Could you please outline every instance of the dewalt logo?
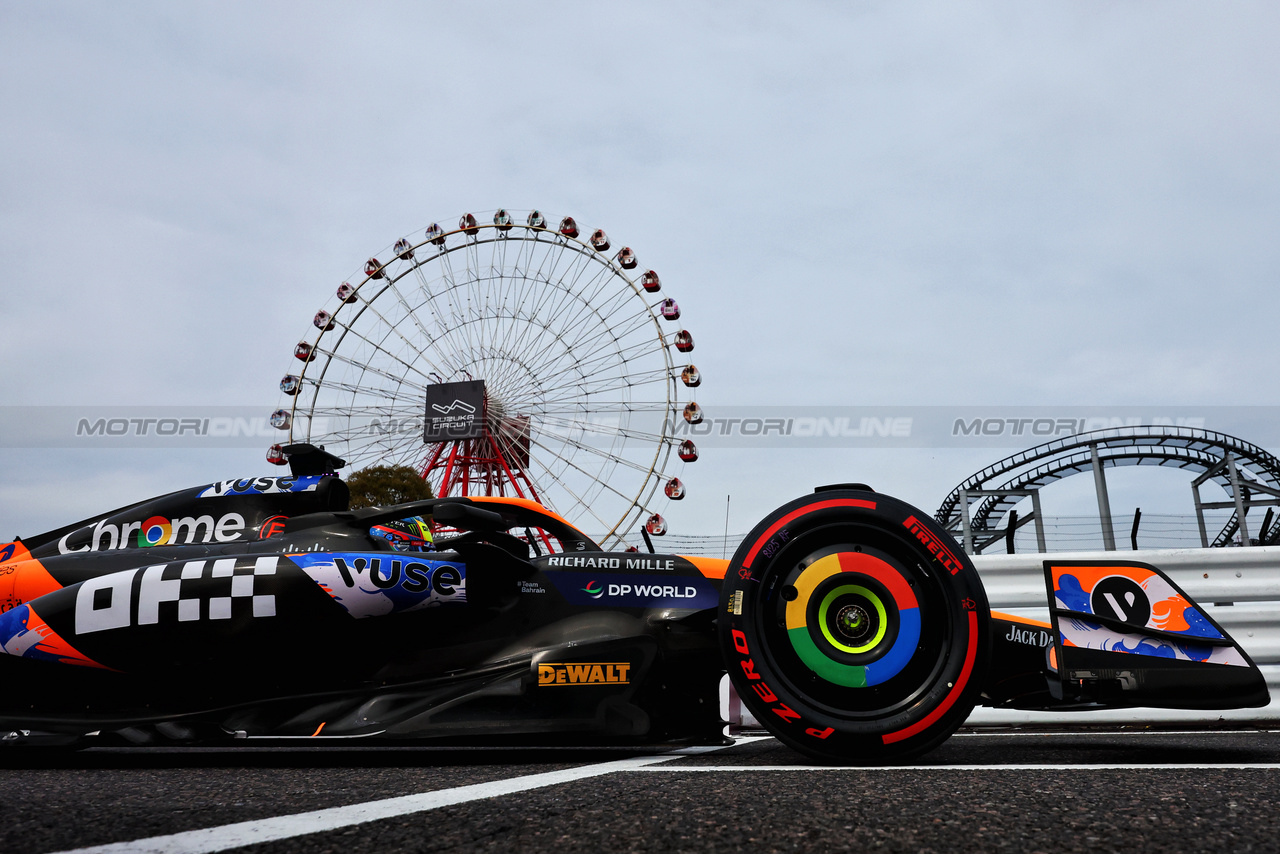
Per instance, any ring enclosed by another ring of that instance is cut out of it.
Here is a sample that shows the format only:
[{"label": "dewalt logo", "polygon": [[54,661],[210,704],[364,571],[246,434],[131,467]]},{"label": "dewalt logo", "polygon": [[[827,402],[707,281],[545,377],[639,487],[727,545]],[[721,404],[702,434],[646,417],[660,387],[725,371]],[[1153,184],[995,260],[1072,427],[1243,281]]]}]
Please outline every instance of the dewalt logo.
[{"label": "dewalt logo", "polygon": [[539,663],[538,668],[538,686],[611,685],[622,685],[629,684],[629,671],[631,666],[630,662],[602,662],[598,663]]}]

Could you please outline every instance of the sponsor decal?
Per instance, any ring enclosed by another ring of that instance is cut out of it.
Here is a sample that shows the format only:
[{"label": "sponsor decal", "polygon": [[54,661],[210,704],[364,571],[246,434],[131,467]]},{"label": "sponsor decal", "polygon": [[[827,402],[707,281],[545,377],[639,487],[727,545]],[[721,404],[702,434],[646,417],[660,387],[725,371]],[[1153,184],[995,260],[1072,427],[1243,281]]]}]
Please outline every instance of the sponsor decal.
[{"label": "sponsor decal", "polygon": [[519,582],[520,593],[525,594],[545,594],[546,590],[541,584],[535,581],[527,581],[523,580]]},{"label": "sponsor decal", "polygon": [[543,687],[590,685],[628,685],[631,662],[599,662],[597,663],[538,663],[538,686]]},{"label": "sponsor decal", "polygon": [[316,475],[306,476],[262,477],[223,481],[212,485],[203,490],[197,497],[202,498],[228,497],[242,495],[256,495],[277,494],[315,491],[323,476]]},{"label": "sponsor decal", "polygon": [[1151,604],[1141,585],[1133,579],[1120,575],[1100,579],[1095,585],[1090,595],[1090,610],[1095,614],[1107,616],[1136,626],[1145,626],[1151,618]]},{"label": "sponsor decal", "polygon": [[590,575],[566,572],[554,572],[547,576],[562,595],[573,604],[645,608],[658,608],[665,607],[691,609],[713,608],[718,606],[719,594],[712,584],[701,576],[676,576],[651,583],[631,575]]},{"label": "sponsor decal", "polygon": [[168,518],[156,515],[142,521],[114,523],[102,519],[91,527],[86,526],[64,536],[57,542],[60,554],[103,551],[137,547],[145,548],[163,545],[225,543],[239,540],[245,528],[245,518],[237,513],[230,513],[217,517],[207,515]]},{"label": "sponsor decal", "polygon": [[281,550],[282,554],[291,555],[297,553],[314,552],[327,551],[329,547],[325,544],[317,542],[316,543],[304,544],[290,543],[284,546]]},{"label": "sponsor decal", "polygon": [[16,544],[10,543],[0,547],[0,565],[10,560],[16,552]]},{"label": "sponsor decal", "polygon": [[358,618],[380,616],[444,605],[466,603],[466,569],[462,563],[401,557],[390,557],[385,554],[335,553],[292,554],[289,559],[295,563],[351,615]]},{"label": "sponsor decal", "polygon": [[[276,613],[275,595],[256,592],[257,578],[276,575],[278,557],[232,558],[178,562],[122,571],[86,580],[78,585],[75,603],[75,633],[80,635],[101,631],[171,622],[190,622],[204,620],[229,620],[236,614],[258,618],[273,617]],[[190,586],[183,583],[226,578],[225,595],[209,596],[214,586],[202,583],[193,596]],[[140,574],[141,579],[134,597],[135,580]]]},{"label": "sponsor decal", "polygon": [[1048,647],[1052,641],[1052,636],[1048,631],[1034,628],[1025,628],[1012,623],[1009,630],[1004,639],[1012,642],[1040,647]]},{"label": "sponsor decal", "polygon": [[169,520],[161,516],[154,516],[143,522],[137,536],[137,547],[151,547],[167,543],[172,539],[172,526]]},{"label": "sponsor decal", "polygon": [[675,571],[677,561],[673,558],[601,556],[572,556],[560,555],[547,558],[546,566],[560,568],[584,568],[617,569],[640,571]]},{"label": "sponsor decal", "polygon": [[[771,710],[784,722],[801,721],[801,716],[780,700],[756,670],[745,633],[737,629],[732,629],[731,634],[735,650],[739,657],[739,664],[750,687],[762,701],[769,705]],[[815,735],[816,731],[811,728],[805,731],[811,735]],[[818,737],[825,738],[826,734]]]},{"label": "sponsor decal", "polygon": [[915,516],[911,515],[903,523],[917,538],[952,575],[956,575],[964,566],[948,546],[924,526]]},{"label": "sponsor decal", "polygon": [[266,539],[277,535],[283,533],[288,517],[283,515],[276,515],[269,518],[262,523],[259,529],[258,539]]},{"label": "sponsor decal", "polygon": [[622,596],[635,595],[639,597],[686,598],[695,598],[699,592],[696,587],[689,585],[631,584],[609,584],[607,589],[610,596]]},{"label": "sponsor decal", "polygon": [[27,551],[19,545],[11,557],[13,562],[0,565],[0,613],[7,612],[25,603],[30,602],[47,593],[60,589],[62,585],[52,577],[38,560],[32,559]]},{"label": "sponsor decal", "polygon": [[644,571],[674,571],[676,567],[676,561],[672,559],[645,557],[629,557],[623,559],[622,568],[627,570]]}]

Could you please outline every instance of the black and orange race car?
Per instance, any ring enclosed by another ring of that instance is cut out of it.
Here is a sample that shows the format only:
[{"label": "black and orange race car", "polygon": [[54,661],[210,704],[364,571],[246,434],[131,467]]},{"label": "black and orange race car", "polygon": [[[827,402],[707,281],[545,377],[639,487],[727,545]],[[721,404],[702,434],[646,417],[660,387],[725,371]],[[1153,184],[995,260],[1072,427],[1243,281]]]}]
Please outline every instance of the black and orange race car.
[{"label": "black and orange race car", "polygon": [[[243,479],[178,491],[0,548],[0,743],[5,745],[238,744],[299,738],[332,743],[664,744],[724,741],[718,689],[725,672],[753,715],[785,744],[824,762],[882,763],[918,755],[945,740],[977,705],[1042,710],[1140,706],[1220,708],[1266,705],[1265,679],[1240,646],[1156,567],[1121,560],[1085,565],[1045,559],[1049,623],[990,612],[980,579],[962,549],[923,512],[859,484],[825,487],[781,507],[759,523],[728,561],[671,554],[605,551],[573,525],[534,502],[513,498],[441,498],[386,508],[348,511],[346,486],[318,454],[297,453],[294,476]],[[437,541],[394,535],[405,520],[431,519]]]}]

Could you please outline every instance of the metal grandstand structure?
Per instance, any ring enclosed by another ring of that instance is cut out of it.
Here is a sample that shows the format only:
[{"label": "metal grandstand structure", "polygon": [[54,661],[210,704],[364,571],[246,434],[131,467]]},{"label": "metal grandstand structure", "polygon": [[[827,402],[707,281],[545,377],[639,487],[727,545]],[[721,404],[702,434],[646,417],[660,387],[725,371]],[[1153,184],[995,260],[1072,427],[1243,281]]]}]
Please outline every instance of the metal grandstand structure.
[{"label": "metal grandstand structure", "polygon": [[[1260,447],[1227,434],[1188,427],[1153,425],[1120,427],[1082,433],[1044,443],[1005,458],[970,476],[947,495],[934,518],[961,540],[967,553],[976,554],[1003,540],[1012,553],[1014,533],[1025,525],[1034,524],[1038,551],[1047,552],[1039,490],[1052,482],[1089,471],[1093,472],[1104,549],[1115,550],[1116,541],[1105,476],[1106,468],[1121,466],[1156,466],[1180,468],[1195,474],[1190,483],[1201,542],[1203,547],[1280,543],[1280,523],[1273,524],[1273,506],[1280,505],[1280,459]],[[1232,509],[1233,513],[1211,542],[1204,511]],[[1211,481],[1222,487],[1229,501],[1204,501],[1199,488]],[[1264,506],[1269,508],[1256,536],[1249,535],[1248,510]],[[1032,512],[1020,517],[1014,508],[1027,497],[1032,501]]]}]

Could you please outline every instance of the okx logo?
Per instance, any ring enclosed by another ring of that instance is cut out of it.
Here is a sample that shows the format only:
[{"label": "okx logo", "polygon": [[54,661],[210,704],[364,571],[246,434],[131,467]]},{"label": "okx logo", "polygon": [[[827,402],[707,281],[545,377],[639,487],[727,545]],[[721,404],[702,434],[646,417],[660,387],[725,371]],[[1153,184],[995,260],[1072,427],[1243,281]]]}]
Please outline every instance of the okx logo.
[{"label": "okx logo", "polygon": [[[186,561],[121,571],[89,579],[78,585],[75,603],[75,631],[77,636],[100,631],[163,623],[230,620],[236,615],[257,618],[273,617],[276,613],[275,595],[260,588],[269,587],[276,573],[278,557]],[[135,584],[138,574],[142,580]]]}]

